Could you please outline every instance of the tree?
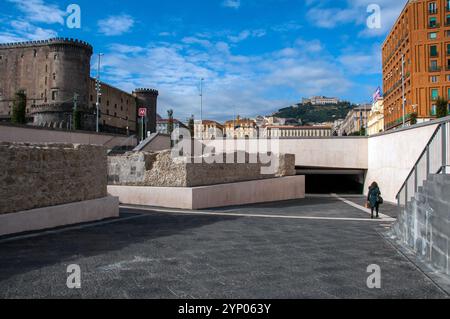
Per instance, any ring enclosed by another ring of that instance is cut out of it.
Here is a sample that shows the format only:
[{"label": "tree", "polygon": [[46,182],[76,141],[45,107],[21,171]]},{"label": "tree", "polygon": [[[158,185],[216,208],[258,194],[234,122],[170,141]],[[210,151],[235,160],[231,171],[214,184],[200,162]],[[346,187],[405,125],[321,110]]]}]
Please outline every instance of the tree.
[{"label": "tree", "polygon": [[26,110],[27,98],[25,92],[21,90],[17,92],[16,91],[14,103],[13,104],[12,117],[11,121],[15,124],[26,124]]},{"label": "tree", "polygon": [[167,130],[169,135],[171,135],[172,134],[174,129],[174,125],[173,110],[169,109],[167,113],[168,113],[168,128]]},{"label": "tree", "polygon": [[417,124],[417,122],[418,114],[415,112],[411,114],[410,119],[410,124],[413,125]]},{"label": "tree", "polygon": [[448,106],[448,101],[445,99],[441,97],[439,97],[436,102],[436,117],[438,118],[442,118],[447,116],[448,114],[448,110],[447,112]]},{"label": "tree", "polygon": [[193,139],[194,136],[194,128],[195,126],[194,115],[192,115],[189,120],[188,123],[188,127],[190,134]]}]

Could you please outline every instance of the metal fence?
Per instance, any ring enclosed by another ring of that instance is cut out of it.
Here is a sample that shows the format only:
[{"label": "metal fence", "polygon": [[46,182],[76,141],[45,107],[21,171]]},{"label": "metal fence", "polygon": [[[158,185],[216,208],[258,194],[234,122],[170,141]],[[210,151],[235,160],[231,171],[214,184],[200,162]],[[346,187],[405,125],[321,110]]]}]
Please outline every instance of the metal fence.
[{"label": "metal fence", "polygon": [[397,195],[398,205],[400,206],[404,206],[414,197],[418,190],[428,178],[430,174],[446,174],[450,173],[450,120],[448,120],[439,124],[439,125],[405,181]]}]

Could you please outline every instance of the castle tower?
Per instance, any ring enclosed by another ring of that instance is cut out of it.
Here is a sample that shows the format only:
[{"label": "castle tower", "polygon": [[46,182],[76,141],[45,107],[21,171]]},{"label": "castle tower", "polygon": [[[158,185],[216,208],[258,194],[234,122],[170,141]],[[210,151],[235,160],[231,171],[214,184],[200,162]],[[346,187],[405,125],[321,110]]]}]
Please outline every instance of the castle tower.
[{"label": "castle tower", "polygon": [[[157,104],[157,100],[159,93],[156,89],[152,89],[138,88],[133,93],[137,100],[137,112],[141,108],[147,108],[147,131],[154,133],[156,132]],[[136,115],[138,119],[138,114],[136,114]]]},{"label": "castle tower", "polygon": [[24,90],[27,96],[27,114],[34,119],[34,125],[58,128],[69,128],[74,106],[74,98],[76,95],[77,107],[82,116],[83,129],[91,129],[95,126],[93,110],[89,106],[88,99],[90,80],[90,61],[93,51],[92,46],[85,42],[77,40],[64,38],[55,38],[49,40],[7,44],[0,44],[0,112],[6,114],[10,112],[15,93],[19,90]]}]

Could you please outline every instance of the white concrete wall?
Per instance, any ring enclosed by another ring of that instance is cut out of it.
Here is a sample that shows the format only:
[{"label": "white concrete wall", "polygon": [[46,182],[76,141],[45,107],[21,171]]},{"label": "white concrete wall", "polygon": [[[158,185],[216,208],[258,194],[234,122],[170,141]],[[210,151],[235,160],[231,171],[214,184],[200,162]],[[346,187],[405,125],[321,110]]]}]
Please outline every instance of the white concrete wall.
[{"label": "white concrete wall", "polygon": [[49,207],[41,208],[25,211],[0,215],[0,236],[8,235],[32,231],[35,231],[70,225],[97,221],[110,218],[115,218],[119,217],[119,202],[117,197],[109,197]]},{"label": "white concrete wall", "polygon": [[38,144],[43,143],[53,143],[76,144],[102,145],[111,148],[122,145],[124,143],[133,143],[137,146],[137,141],[134,139],[130,139],[126,136],[113,135],[107,134],[98,134],[86,132],[71,132],[38,128],[28,127],[23,127],[10,125],[0,124],[0,142],[23,143],[34,143]]},{"label": "white concrete wall", "polygon": [[374,180],[379,184],[383,198],[387,201],[396,203],[396,196],[428,142],[439,124],[422,126],[411,129],[397,131],[392,133],[375,136],[368,139],[368,149],[369,153],[368,160],[368,170],[365,185],[365,193],[367,194],[368,187]]},{"label": "white concrete wall", "polygon": [[[334,137],[328,138],[307,138],[275,139],[272,145],[276,146],[273,151],[279,150],[280,154],[294,154],[296,158],[296,166],[342,169],[368,169],[368,157],[367,138],[349,137],[342,138]],[[234,152],[234,140],[227,140],[224,148],[223,141],[214,140],[202,141],[210,147],[216,147],[218,151],[224,149],[228,152]],[[247,145],[254,146],[249,150],[257,150],[257,140],[236,140],[237,150],[243,151]],[[251,151],[248,153],[255,153],[255,151]]]},{"label": "white concrete wall", "polygon": [[305,176],[291,176],[286,177],[252,181],[208,186],[191,188],[177,187],[149,187],[127,186],[108,186],[108,193],[113,196],[119,197],[120,203],[125,204],[184,209],[204,209],[209,208],[251,204],[255,203],[272,202],[296,199],[301,199],[305,197]]}]

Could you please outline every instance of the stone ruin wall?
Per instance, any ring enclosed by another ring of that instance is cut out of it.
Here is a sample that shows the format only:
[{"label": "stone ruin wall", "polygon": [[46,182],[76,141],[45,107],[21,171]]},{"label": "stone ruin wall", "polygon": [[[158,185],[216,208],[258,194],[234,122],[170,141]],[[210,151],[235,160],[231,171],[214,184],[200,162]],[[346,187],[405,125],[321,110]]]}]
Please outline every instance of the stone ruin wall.
[{"label": "stone ruin wall", "polygon": [[44,207],[53,206],[100,198],[107,197],[107,163],[106,148],[99,146],[64,144],[30,144],[0,143],[0,214],[10,213]]},{"label": "stone ruin wall", "polygon": [[135,186],[172,187],[194,187],[237,182],[256,180],[269,178],[295,175],[295,156],[290,154],[279,155],[280,166],[276,174],[268,175],[261,175],[261,169],[264,165],[260,163],[252,164],[247,163],[243,164],[208,164],[204,162],[200,164],[192,163],[185,163],[180,160],[172,160],[170,151],[161,151],[163,152],[151,153],[142,152],[134,153],[129,153],[122,156],[114,156],[108,157],[108,183],[112,185]]}]

